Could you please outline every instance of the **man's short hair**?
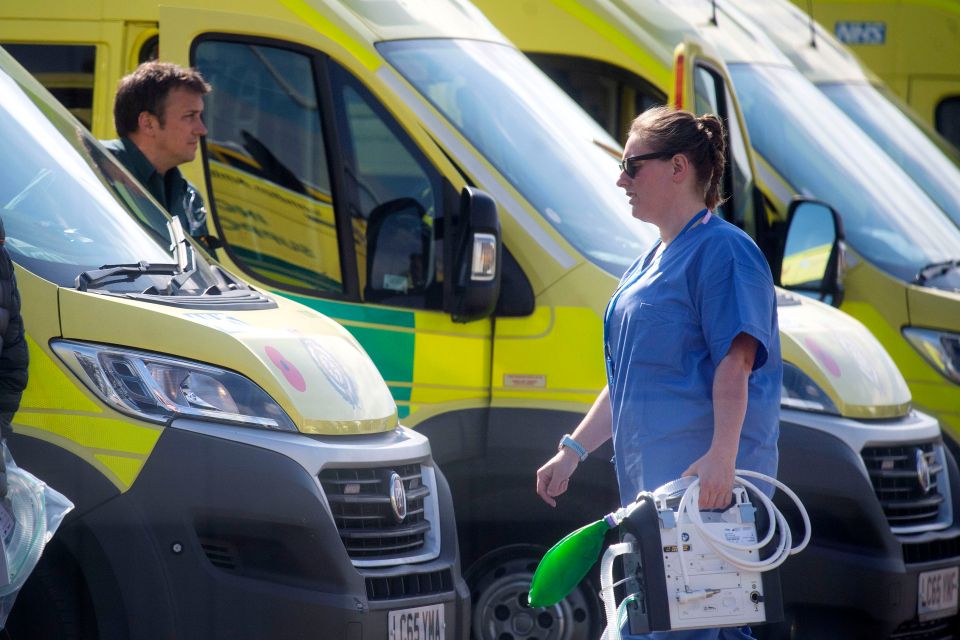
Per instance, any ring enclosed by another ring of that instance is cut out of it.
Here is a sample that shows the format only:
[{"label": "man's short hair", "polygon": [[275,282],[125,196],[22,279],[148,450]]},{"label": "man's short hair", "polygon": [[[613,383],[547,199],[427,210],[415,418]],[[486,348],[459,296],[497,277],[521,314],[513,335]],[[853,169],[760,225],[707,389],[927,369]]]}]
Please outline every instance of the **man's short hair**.
[{"label": "man's short hair", "polygon": [[133,72],[120,80],[114,106],[115,127],[119,136],[126,136],[137,131],[139,127],[138,119],[141,112],[146,111],[158,117],[161,126],[164,125],[164,109],[167,96],[174,88],[182,88],[204,95],[212,89],[198,71],[171,63],[156,61],[150,61],[142,64]]}]

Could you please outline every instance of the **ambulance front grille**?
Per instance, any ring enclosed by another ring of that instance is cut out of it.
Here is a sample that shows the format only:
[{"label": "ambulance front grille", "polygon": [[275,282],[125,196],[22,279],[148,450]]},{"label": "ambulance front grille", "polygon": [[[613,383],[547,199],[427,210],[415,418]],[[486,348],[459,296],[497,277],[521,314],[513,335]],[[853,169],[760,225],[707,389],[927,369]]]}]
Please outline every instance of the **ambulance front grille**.
[{"label": "ambulance front grille", "polygon": [[890,526],[895,533],[915,533],[920,531],[944,528],[950,524],[949,484],[940,446],[932,442],[904,445],[868,447],[863,449],[862,456],[878,499]]},{"label": "ambulance front grille", "polygon": [[453,591],[453,583],[452,574],[449,568],[432,572],[379,577],[367,577],[365,581],[368,600],[385,600],[409,598],[448,592]]},{"label": "ambulance front grille", "polygon": [[[433,499],[429,486],[423,482],[421,464],[403,464],[391,467],[373,468],[332,468],[321,471],[319,477],[341,538],[349,556],[354,560],[400,558],[420,554],[432,525],[426,517],[428,506]],[[401,519],[397,517],[391,499],[391,478],[395,472],[401,479],[406,495],[406,516]]]},{"label": "ambulance front grille", "polygon": [[903,542],[902,547],[904,563],[908,565],[939,561],[960,557],[960,537],[952,537],[950,538]]}]

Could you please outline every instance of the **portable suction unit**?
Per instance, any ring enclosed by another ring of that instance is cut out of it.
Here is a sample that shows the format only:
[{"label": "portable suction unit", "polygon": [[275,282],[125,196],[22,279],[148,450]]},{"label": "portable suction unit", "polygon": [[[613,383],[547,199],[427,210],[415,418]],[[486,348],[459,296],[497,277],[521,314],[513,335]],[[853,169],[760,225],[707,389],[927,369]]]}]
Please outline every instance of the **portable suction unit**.
[{"label": "portable suction unit", "polygon": [[[789,557],[805,548],[810,538],[810,521],[802,504],[791,490],[774,479],[755,472],[738,470],[732,505],[723,511],[699,512],[699,479],[687,477],[664,485],[652,493],[642,492],[635,502],[567,536],[545,554],[532,580],[529,598],[531,607],[549,606],[567,595],[596,562],[607,530],[619,526],[622,542],[610,546],[603,556],[601,567],[601,592],[608,624],[606,636],[609,640],[618,639],[625,624],[631,633],[738,626],[778,621],[782,618],[782,602],[777,568]],[[747,477],[757,478],[779,488],[794,501],[804,522],[804,539],[794,547],[791,530],[783,514]],[[624,579],[614,583],[614,560],[623,555]],[[622,583],[627,594],[617,607],[613,589]]]}]

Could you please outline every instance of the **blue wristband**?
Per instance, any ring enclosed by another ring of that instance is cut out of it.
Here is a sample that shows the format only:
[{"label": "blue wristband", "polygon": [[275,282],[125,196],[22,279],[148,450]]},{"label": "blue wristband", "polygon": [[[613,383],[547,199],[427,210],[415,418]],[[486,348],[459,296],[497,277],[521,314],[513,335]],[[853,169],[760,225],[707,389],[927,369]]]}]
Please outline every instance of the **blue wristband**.
[{"label": "blue wristband", "polygon": [[566,447],[572,450],[579,457],[580,461],[584,461],[588,456],[588,451],[569,434],[565,434],[561,439],[558,446],[558,450]]}]

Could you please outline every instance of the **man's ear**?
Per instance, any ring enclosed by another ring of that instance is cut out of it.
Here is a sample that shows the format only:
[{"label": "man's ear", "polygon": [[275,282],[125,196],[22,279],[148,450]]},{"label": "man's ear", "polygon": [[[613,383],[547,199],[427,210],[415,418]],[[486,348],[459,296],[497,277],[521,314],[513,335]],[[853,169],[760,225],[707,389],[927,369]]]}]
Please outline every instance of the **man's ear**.
[{"label": "man's ear", "polygon": [[158,118],[153,114],[147,111],[142,111],[138,116],[138,131],[148,135],[153,135],[155,131],[159,126]]}]

